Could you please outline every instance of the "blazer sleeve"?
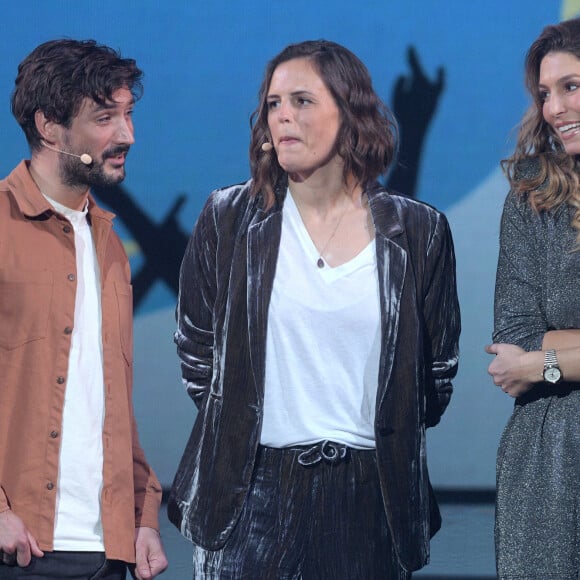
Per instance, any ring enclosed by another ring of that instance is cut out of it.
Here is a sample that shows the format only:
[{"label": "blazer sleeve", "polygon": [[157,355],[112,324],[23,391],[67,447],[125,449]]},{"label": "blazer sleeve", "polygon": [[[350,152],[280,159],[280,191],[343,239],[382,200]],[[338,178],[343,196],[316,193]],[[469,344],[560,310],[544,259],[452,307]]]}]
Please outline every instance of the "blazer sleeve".
[{"label": "blazer sleeve", "polygon": [[181,361],[182,378],[188,393],[199,408],[209,388],[212,376],[214,335],[213,320],[214,306],[216,295],[216,266],[218,237],[212,193],[200,215],[186,249],[180,270],[179,291],[176,313],[177,329],[174,336],[178,354]]},{"label": "blazer sleeve", "polygon": [[494,342],[515,344],[527,350],[540,350],[544,334],[548,327],[542,304],[542,267],[540,259],[541,240],[539,238],[541,230],[538,226],[539,216],[533,212],[527,201],[510,192],[507,196],[502,215],[500,230],[500,246],[496,279],[494,313],[494,329],[493,338]]},{"label": "blazer sleeve", "polygon": [[452,381],[458,371],[459,339],[461,329],[459,304],[457,294],[455,257],[452,236],[447,220],[443,214],[437,214],[437,221],[427,249],[427,265],[425,273],[426,278],[424,308],[424,318],[426,325],[428,348],[430,348],[431,374],[432,381],[427,385],[427,393],[426,426],[433,426],[438,423],[449,402],[453,390]]}]

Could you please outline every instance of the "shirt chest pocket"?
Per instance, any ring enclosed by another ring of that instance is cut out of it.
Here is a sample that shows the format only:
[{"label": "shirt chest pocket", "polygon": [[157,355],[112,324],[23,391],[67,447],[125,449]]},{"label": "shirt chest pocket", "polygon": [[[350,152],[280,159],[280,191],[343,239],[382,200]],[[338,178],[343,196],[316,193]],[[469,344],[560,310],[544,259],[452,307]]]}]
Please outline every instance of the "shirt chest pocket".
[{"label": "shirt chest pocket", "polygon": [[13,350],[27,343],[45,338],[48,332],[48,324],[53,291],[53,277],[52,272],[44,270],[37,271],[23,270],[0,269],[0,349]]}]

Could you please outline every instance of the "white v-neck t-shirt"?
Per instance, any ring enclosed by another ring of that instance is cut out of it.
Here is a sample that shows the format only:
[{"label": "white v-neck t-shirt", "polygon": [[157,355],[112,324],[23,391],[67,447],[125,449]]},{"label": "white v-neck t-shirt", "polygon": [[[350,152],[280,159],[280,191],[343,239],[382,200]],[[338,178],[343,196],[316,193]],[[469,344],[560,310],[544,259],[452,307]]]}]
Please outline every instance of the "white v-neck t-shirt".
[{"label": "white v-neck t-shirt", "polygon": [[317,266],[319,254],[306,229],[289,190],[284,204],[280,246],[268,317],[264,412],[261,444],[274,447],[311,444],[322,440],[330,440],[358,448],[375,448],[374,424],[380,353],[380,308],[375,246],[374,240],[350,261],[334,268]]}]

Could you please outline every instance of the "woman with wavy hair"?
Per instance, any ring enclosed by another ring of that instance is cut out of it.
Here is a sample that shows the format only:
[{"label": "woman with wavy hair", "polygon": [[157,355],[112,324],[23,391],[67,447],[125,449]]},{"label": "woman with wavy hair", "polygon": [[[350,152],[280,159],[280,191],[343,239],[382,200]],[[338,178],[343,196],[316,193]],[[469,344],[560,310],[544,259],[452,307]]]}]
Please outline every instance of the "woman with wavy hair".
[{"label": "woman with wavy hair", "polygon": [[547,578],[576,579],[580,576],[580,386],[577,360],[580,343],[580,20],[576,19],[546,27],[529,49],[526,59],[526,85],[534,101],[521,124],[517,146],[513,155],[502,163],[512,187],[505,203],[501,226],[500,249],[496,283],[494,344],[486,348],[489,353],[497,355],[488,369],[495,383],[515,399],[515,408],[501,438],[497,462],[496,553],[499,579],[543,580]]},{"label": "woman with wavy hair", "polygon": [[246,183],[213,191],[196,225],[182,263],[175,338],[186,388],[198,407],[198,416],[174,482],[169,504],[169,517],[194,544],[194,578],[406,579],[428,561],[430,537],[439,529],[441,519],[428,481],[425,428],[437,424],[451,396],[451,381],[457,370],[459,319],[452,240],[445,216],[427,205],[386,190],[376,180],[388,170],[396,151],[397,129],[391,114],[376,94],[366,67],[350,50],[329,41],[308,41],[288,46],[268,64],[253,119],[250,152],[252,179]]}]

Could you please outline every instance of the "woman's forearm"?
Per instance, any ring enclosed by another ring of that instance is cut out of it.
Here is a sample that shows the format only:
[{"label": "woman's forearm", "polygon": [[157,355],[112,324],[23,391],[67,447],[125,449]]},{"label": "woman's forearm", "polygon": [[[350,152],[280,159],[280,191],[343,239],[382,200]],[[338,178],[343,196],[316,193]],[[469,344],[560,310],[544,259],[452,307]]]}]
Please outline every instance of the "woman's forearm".
[{"label": "woman's forearm", "polygon": [[564,330],[555,330],[546,332],[542,342],[542,350],[552,349],[559,350],[575,348],[580,346],[580,329],[568,329]]},{"label": "woman's forearm", "polygon": [[580,347],[576,347],[574,348],[569,348],[560,350],[556,349],[557,357],[559,366],[562,372],[563,380],[570,382],[580,381]]},{"label": "woman's forearm", "polygon": [[558,361],[564,380],[569,381],[580,381],[580,329],[567,329],[550,331],[545,334],[542,344],[543,350],[552,349],[556,350]]},{"label": "woman's forearm", "polygon": [[[545,355],[545,350],[532,351],[528,352],[514,345],[504,344],[494,344],[486,347],[487,353],[496,355],[489,366],[488,371],[493,378],[495,384],[501,387],[510,396],[517,397],[527,392],[535,384],[543,381],[543,375]],[[564,380],[570,382],[580,381],[580,345],[570,348],[556,349],[557,360]]]}]

